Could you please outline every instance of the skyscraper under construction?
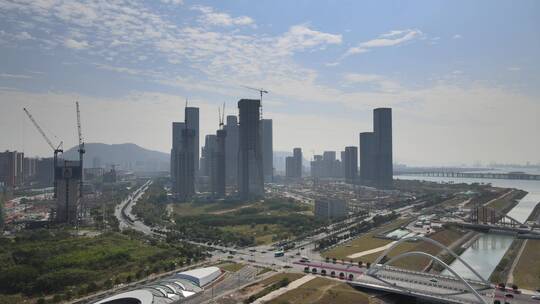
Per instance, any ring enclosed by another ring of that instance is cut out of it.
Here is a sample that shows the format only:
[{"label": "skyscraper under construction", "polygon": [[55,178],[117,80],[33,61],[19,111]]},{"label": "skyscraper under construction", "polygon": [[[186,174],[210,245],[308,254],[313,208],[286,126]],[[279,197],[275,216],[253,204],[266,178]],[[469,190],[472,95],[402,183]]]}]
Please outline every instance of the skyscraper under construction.
[{"label": "skyscraper under construction", "polygon": [[238,176],[238,161],[239,139],[239,129],[237,117],[234,115],[230,115],[226,117],[226,123],[224,129],[226,132],[225,152],[226,162],[225,166],[226,176],[226,183],[228,186],[235,187],[237,186]]},{"label": "skyscraper under construction", "polygon": [[195,130],[186,127],[182,131],[182,144],[177,156],[176,173],[177,181],[177,195],[180,200],[185,201],[189,200],[195,193],[195,164],[193,154],[194,156],[195,134]]},{"label": "skyscraper under construction", "polygon": [[185,122],[173,122],[173,140],[171,154],[171,169],[172,189],[174,194],[181,200],[185,201],[190,199],[195,193],[195,182],[198,166],[199,159],[198,155],[199,109],[192,107],[185,107]]},{"label": "skyscraper under construction", "polygon": [[57,201],[55,221],[58,223],[63,223],[71,225],[76,225],[78,222],[78,217],[80,210],[81,187],[80,182],[82,178],[83,170],[80,161],[70,161],[64,160],[59,162],[59,163],[55,169],[55,173],[54,175],[56,180],[57,194],[56,203]]},{"label": "skyscraper under construction", "polygon": [[227,131],[222,129],[216,131],[217,138],[217,142],[215,151],[213,153],[211,171],[211,182],[213,195],[217,197],[225,197],[225,173],[226,148],[225,150]]},{"label": "skyscraper under construction", "polygon": [[260,116],[261,104],[260,100],[248,99],[242,99],[238,102],[239,114],[239,144],[238,165],[239,193],[241,197],[245,199],[253,197],[259,197],[264,195],[264,180],[261,137],[260,130],[260,125],[261,121]]}]

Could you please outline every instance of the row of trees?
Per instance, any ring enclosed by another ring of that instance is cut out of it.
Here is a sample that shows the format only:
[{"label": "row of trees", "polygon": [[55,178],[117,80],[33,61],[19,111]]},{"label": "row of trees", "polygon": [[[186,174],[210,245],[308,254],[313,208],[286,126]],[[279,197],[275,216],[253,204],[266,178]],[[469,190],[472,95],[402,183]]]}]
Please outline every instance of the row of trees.
[{"label": "row of trees", "polygon": [[399,214],[393,212],[386,215],[375,215],[371,221],[363,221],[357,224],[349,229],[349,233],[341,235],[339,232],[329,236],[327,238],[320,240],[317,244],[318,250],[323,250],[343,241],[356,236],[360,234],[368,231],[371,229],[393,220],[399,217]]}]

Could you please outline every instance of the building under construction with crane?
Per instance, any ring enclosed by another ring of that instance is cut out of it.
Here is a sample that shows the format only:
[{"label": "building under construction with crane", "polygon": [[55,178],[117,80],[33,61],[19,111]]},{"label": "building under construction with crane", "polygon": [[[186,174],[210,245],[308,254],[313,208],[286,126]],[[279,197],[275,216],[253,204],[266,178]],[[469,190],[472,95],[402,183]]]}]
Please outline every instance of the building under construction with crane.
[{"label": "building under construction with crane", "polygon": [[264,195],[264,182],[263,161],[261,135],[261,101],[254,99],[242,99],[238,102],[239,114],[239,137],[238,170],[238,188],[240,196],[245,199],[253,197],[260,197]]},{"label": "building under construction with crane", "polygon": [[81,128],[80,112],[79,103],[76,102],[77,125],[79,145],[78,149],[79,155],[79,160],[64,160],[58,155],[63,153],[62,142],[55,146],[42,129],[35,119],[26,108],[23,109],[26,114],[39,132],[53,151],[54,189],[54,197],[56,200],[56,207],[52,213],[52,218],[56,223],[74,225],[78,225],[82,212],[81,204],[83,195],[83,156],[85,152]]}]

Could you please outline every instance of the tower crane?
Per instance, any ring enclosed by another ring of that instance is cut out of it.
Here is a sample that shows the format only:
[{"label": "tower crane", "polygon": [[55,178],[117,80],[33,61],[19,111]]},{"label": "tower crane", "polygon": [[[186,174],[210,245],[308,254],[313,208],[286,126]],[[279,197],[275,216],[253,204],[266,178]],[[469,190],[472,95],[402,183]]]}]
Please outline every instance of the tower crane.
[{"label": "tower crane", "polygon": [[246,86],[241,86],[247,89],[253,90],[259,92],[260,94],[261,110],[261,118],[262,116],[262,100],[263,94],[268,94],[269,92],[269,91],[262,88],[257,88]]},{"label": "tower crane", "polygon": [[23,108],[23,110],[31,121],[42,136],[53,151],[54,153],[53,163],[54,169],[53,168],[54,176],[54,198],[58,197],[57,196],[56,170],[58,158],[58,153],[63,153],[63,149],[62,147],[63,143],[64,142],[60,141],[59,145],[55,147],[51,141],[42,129],[37,122],[26,108]]},{"label": "tower crane", "polygon": [[218,115],[219,125],[219,129],[222,129],[224,125],[225,113],[225,103],[223,103],[223,108],[218,107]]},{"label": "tower crane", "polygon": [[83,191],[84,168],[83,165],[83,155],[85,152],[84,143],[82,135],[81,125],[80,112],[79,102],[77,100],[76,103],[77,125],[78,130],[78,134],[79,148],[78,148],[80,163],[81,173],[80,186],[79,193],[79,197],[82,197]]}]

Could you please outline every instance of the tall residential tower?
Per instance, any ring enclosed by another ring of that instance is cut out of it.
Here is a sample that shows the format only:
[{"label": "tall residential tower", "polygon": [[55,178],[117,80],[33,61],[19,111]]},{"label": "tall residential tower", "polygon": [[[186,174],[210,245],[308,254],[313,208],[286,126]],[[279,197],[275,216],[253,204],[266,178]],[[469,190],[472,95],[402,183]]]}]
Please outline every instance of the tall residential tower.
[{"label": "tall residential tower", "polygon": [[264,179],[265,182],[272,182],[273,180],[273,127],[271,119],[261,119],[261,124],[262,150],[263,165]]},{"label": "tall residential tower", "polygon": [[239,193],[242,198],[259,197],[264,195],[264,178],[262,152],[262,147],[260,130],[260,114],[261,104],[260,100],[246,99],[242,99],[238,102],[239,114],[239,130],[238,181]]},{"label": "tall residential tower", "polygon": [[392,144],[392,113],[391,108],[378,108],[374,110],[374,126],[375,144],[376,154],[375,158],[376,170],[375,182],[378,187],[384,188],[388,188],[392,186],[393,176]]}]

